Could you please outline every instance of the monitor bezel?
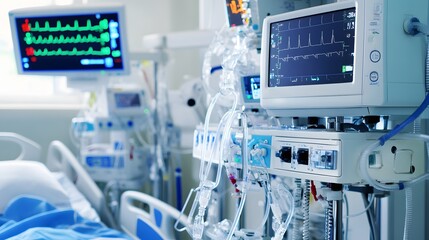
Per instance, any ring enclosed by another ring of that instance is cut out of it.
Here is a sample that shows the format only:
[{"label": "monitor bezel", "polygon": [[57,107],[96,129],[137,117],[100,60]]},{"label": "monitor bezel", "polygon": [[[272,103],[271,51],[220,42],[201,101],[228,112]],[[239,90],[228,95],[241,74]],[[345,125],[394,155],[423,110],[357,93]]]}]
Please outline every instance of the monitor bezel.
[{"label": "monitor bezel", "polygon": [[[363,85],[362,81],[363,76],[364,41],[356,41],[364,36],[364,16],[359,15],[359,9],[363,9],[363,5],[355,1],[348,1],[329,4],[295,11],[268,17],[264,20],[262,40],[261,61],[261,104],[264,108],[271,109],[279,109],[292,108],[295,103],[304,99],[315,100],[315,101],[309,101],[308,107],[323,107],[324,101],[316,101],[319,98],[332,98],[340,96],[347,96],[355,100],[361,97]],[[335,11],[337,11],[350,8],[356,8],[354,58],[353,81],[345,83],[337,83],[310,85],[289,86],[281,87],[269,87],[269,61],[270,57],[269,52],[270,46],[271,24],[282,21]]]},{"label": "monitor bezel", "polygon": [[104,69],[72,70],[48,70],[26,71],[24,70],[21,62],[20,49],[18,42],[18,36],[16,22],[16,18],[35,17],[51,17],[58,16],[94,14],[101,13],[99,14],[113,13],[118,14],[118,20],[120,24],[119,30],[121,36],[128,36],[127,35],[127,27],[125,13],[125,6],[122,4],[93,4],[89,5],[52,6],[43,7],[27,8],[13,10],[9,12],[9,18],[12,35],[13,45],[18,74],[25,75],[63,76],[73,79],[96,79],[104,77],[127,75],[130,73],[130,63],[127,38],[126,37],[122,37],[120,43],[121,44],[123,67],[122,69]]}]

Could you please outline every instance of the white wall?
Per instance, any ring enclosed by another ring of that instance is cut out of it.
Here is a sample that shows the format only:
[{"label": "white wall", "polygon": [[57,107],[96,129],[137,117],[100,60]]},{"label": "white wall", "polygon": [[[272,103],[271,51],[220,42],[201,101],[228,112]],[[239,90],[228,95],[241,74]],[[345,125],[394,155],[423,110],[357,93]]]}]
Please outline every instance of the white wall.
[{"label": "white wall", "polygon": [[[46,152],[50,142],[54,140],[60,140],[70,147],[72,151],[76,150],[73,146],[69,137],[69,130],[72,117],[76,116],[78,112],[77,110],[66,110],[58,109],[54,110],[42,109],[0,109],[0,132],[13,132],[24,136],[40,144],[42,148],[42,162],[46,157]],[[20,150],[18,145],[4,142],[0,142],[0,160],[13,159],[18,156]]]}]

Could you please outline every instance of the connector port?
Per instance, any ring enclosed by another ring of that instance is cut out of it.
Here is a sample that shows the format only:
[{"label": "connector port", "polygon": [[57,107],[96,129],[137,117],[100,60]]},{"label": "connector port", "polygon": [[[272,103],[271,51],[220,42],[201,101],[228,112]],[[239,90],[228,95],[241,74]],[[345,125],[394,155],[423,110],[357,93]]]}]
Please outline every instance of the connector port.
[{"label": "connector port", "polygon": [[298,164],[307,165],[308,165],[309,161],[309,149],[305,148],[299,148],[297,151],[297,160]]},{"label": "connector port", "polygon": [[276,154],[276,156],[280,158],[282,162],[291,163],[292,159],[292,147],[288,146],[283,146]]}]

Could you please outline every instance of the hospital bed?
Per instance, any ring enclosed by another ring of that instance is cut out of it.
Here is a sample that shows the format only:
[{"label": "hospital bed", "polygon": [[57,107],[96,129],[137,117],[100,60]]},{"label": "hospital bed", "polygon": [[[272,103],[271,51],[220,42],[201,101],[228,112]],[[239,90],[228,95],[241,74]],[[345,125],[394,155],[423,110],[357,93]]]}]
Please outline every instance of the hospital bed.
[{"label": "hospital bed", "polygon": [[[0,192],[9,194],[0,196],[0,214],[4,213],[6,202],[14,195],[22,195],[26,194],[48,200],[60,208],[64,206],[62,193],[65,193],[72,208],[85,218],[95,221],[100,220],[112,229],[119,229],[132,239],[175,239],[173,225],[177,218],[185,228],[188,220],[176,209],[161,201],[144,193],[133,191],[127,191],[122,195],[121,200],[119,225],[115,220],[109,210],[104,197],[100,190],[68,148],[61,141],[53,141],[49,146],[45,165],[40,163],[40,145],[20,135],[13,133],[0,133],[0,141],[14,142],[20,146],[21,151],[18,157],[13,160],[0,161]],[[0,238],[1,234],[2,226],[0,226]]]}]

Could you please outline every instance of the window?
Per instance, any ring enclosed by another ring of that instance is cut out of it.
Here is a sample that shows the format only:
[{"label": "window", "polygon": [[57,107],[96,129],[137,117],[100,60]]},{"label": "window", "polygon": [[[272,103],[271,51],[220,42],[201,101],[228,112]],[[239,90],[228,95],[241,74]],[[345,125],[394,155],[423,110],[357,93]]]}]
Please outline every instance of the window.
[{"label": "window", "polygon": [[44,6],[56,4],[70,4],[72,1],[35,0],[14,0],[12,1],[1,1],[0,6],[0,83],[0,104],[80,104],[82,100],[81,94],[74,93],[66,87],[66,79],[63,77],[39,76],[28,76],[18,75],[16,67],[14,55],[8,15],[8,11],[18,8]]}]

